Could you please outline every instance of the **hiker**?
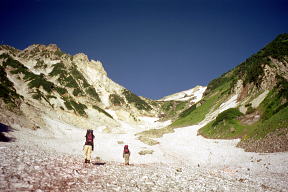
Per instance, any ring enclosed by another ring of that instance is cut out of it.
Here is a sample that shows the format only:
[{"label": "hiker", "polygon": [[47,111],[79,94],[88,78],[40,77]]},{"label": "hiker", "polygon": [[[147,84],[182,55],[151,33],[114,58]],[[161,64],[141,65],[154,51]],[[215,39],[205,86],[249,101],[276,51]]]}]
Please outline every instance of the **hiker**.
[{"label": "hiker", "polygon": [[93,130],[88,129],[86,133],[86,140],[83,148],[84,152],[85,159],[85,163],[90,163],[91,158],[91,154],[94,149],[94,140],[93,142],[95,135],[94,137]]},{"label": "hiker", "polygon": [[128,145],[125,145],[124,148],[123,153],[123,157],[125,161],[125,165],[129,165],[130,149],[129,151]]}]

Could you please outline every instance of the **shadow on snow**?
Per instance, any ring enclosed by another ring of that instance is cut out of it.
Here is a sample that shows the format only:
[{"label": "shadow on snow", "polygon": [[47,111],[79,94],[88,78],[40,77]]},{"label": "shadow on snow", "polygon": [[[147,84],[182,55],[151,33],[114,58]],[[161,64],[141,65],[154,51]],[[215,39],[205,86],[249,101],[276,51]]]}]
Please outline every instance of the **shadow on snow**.
[{"label": "shadow on snow", "polygon": [[4,124],[0,123],[0,142],[11,142],[15,141],[15,138],[9,137],[4,134],[4,133],[13,132],[14,129],[9,126],[8,126]]}]

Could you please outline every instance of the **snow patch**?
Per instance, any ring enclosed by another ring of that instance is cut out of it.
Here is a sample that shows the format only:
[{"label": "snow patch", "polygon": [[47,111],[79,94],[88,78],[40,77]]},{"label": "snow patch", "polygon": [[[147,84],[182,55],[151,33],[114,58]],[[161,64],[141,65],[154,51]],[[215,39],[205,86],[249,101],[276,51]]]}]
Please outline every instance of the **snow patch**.
[{"label": "snow patch", "polygon": [[201,100],[204,92],[205,91],[207,87],[197,86],[196,87],[191,89],[187,90],[177,93],[173,94],[174,95],[167,96],[159,100],[162,101],[169,101],[173,100],[180,101],[185,101],[190,100],[195,103]]},{"label": "snow patch", "polygon": [[265,91],[252,101],[251,102],[253,108],[257,108],[260,104],[266,97],[269,92],[269,90],[265,90]]}]

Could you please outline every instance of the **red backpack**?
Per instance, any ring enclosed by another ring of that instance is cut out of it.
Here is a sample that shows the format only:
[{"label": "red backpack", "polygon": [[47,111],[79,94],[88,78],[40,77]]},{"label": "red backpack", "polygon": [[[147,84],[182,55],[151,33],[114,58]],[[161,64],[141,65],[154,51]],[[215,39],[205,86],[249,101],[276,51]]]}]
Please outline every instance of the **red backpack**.
[{"label": "red backpack", "polygon": [[124,152],[125,154],[129,153],[128,145],[125,145],[124,148]]},{"label": "red backpack", "polygon": [[86,137],[86,143],[89,144],[93,144],[93,132],[92,131],[88,131]]}]

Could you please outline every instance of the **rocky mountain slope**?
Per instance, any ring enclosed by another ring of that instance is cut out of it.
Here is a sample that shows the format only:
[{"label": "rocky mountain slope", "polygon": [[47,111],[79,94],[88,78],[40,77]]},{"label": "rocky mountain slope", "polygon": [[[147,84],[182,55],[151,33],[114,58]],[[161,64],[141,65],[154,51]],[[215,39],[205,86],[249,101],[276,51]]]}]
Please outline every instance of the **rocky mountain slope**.
[{"label": "rocky mountain slope", "polygon": [[56,45],[32,45],[23,50],[18,50],[12,47],[4,45],[0,46],[1,88],[0,100],[1,108],[1,122],[11,125],[16,124],[27,127],[37,128],[46,126],[44,115],[83,128],[100,128],[108,132],[122,132],[121,128],[126,123],[136,127],[144,123],[141,117],[145,116],[157,118],[163,109],[160,107],[166,104],[162,101],[153,101],[146,98],[136,96],[135,94],[114,82],[109,78],[100,61],[89,60],[87,56],[81,53],[74,55],[64,54]]},{"label": "rocky mountain slope", "polygon": [[[213,94],[220,94],[222,98],[229,97],[237,94],[237,105],[234,109],[230,109],[219,114],[214,121],[211,122],[199,131],[201,135],[211,138],[240,138],[242,139],[239,145],[249,151],[270,152],[287,151],[288,149],[288,92],[288,34],[281,34],[257,53],[253,55],[234,69],[209,83],[207,90],[203,99],[208,100],[213,97]],[[216,102],[222,101],[217,99]]]}]

